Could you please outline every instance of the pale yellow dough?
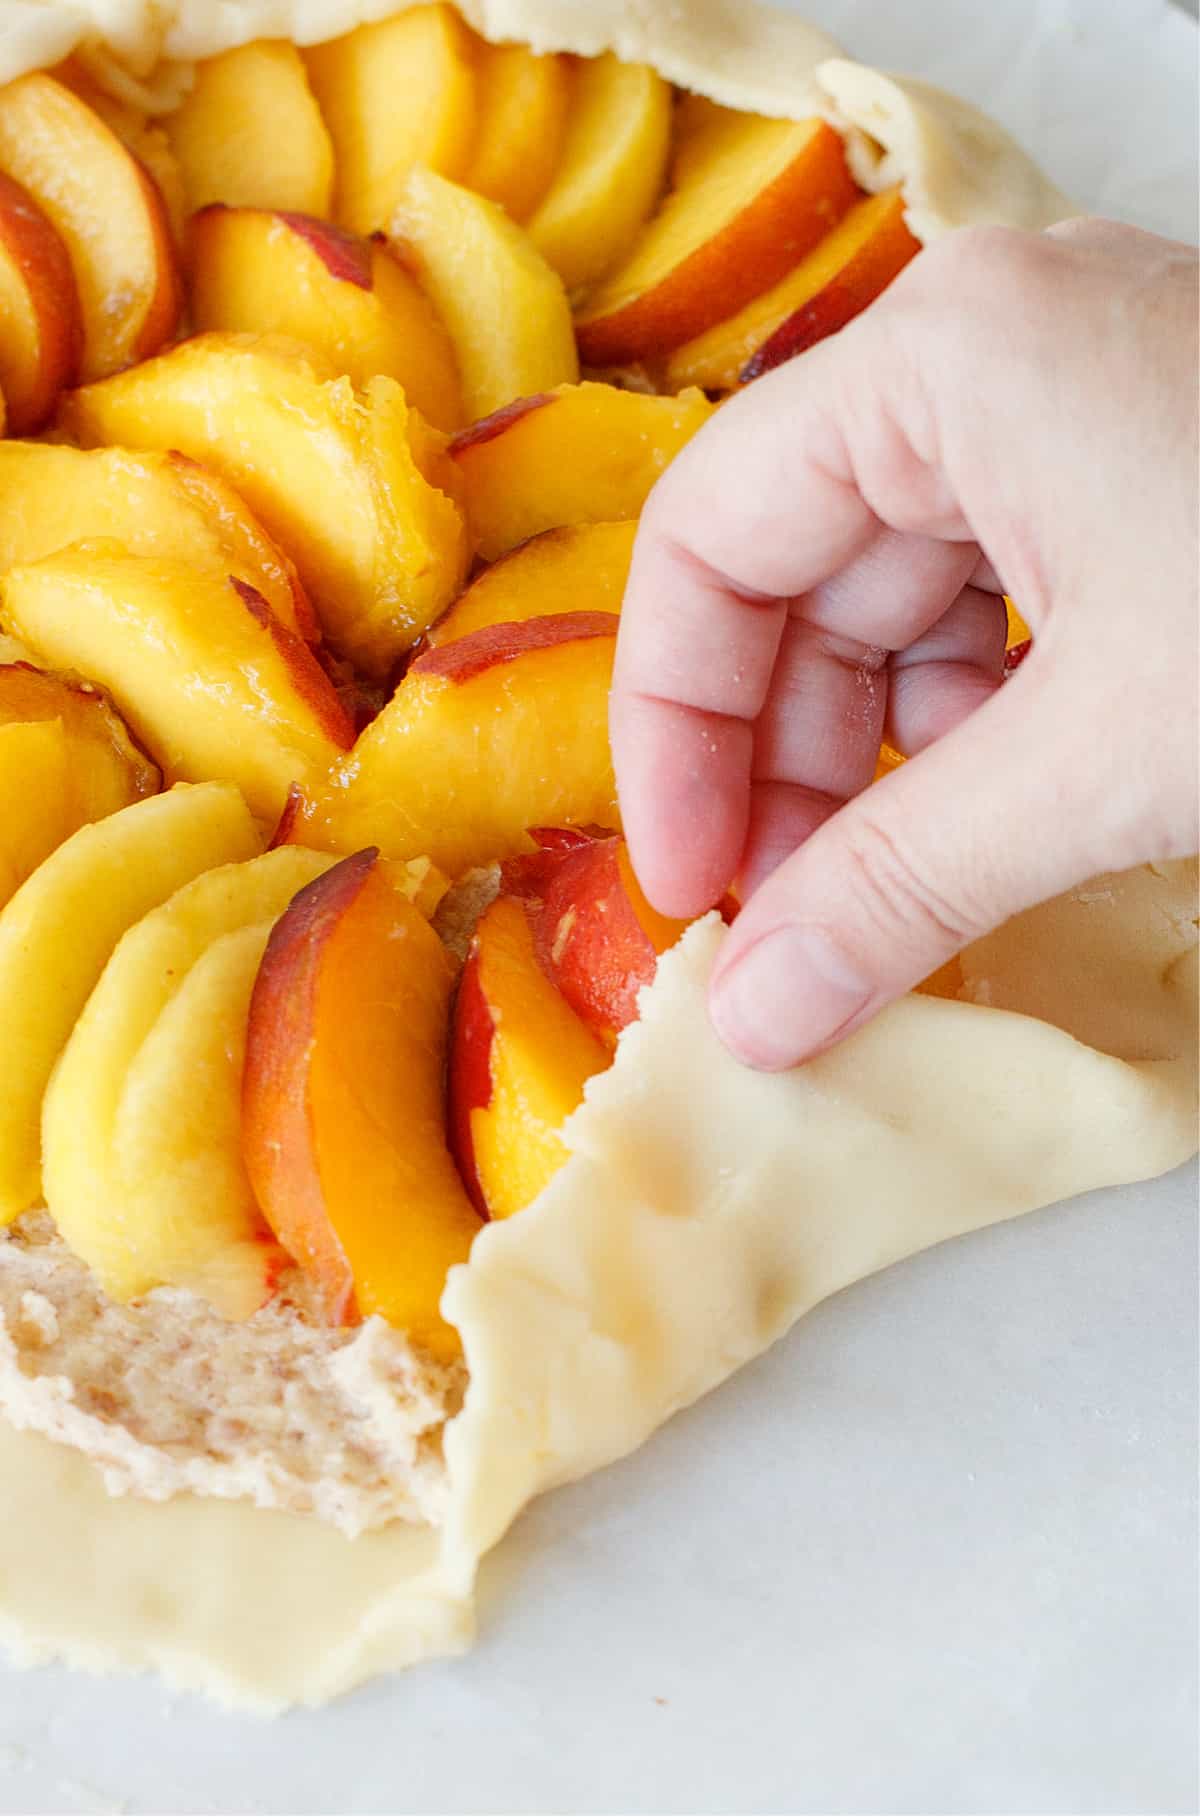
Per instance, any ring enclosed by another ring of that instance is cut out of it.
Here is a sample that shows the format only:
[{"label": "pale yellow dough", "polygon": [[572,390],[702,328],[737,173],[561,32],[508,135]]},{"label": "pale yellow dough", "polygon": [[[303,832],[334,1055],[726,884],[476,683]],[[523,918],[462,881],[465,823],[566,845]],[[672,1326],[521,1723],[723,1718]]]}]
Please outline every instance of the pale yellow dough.
[{"label": "pale yellow dough", "polygon": [[[567,1130],[573,1157],[540,1200],[516,1219],[486,1228],[448,1285],[444,1309],[461,1331],[471,1378],[465,1406],[445,1431],[449,1509],[441,1530],[394,1527],[350,1541],[314,1519],[184,1496],[162,1506],[108,1497],[98,1471],[68,1449],[0,1427],[0,1525],[20,1538],[0,1562],[0,1630],[23,1657],[60,1656],[92,1668],[157,1668],[174,1682],[265,1709],[326,1699],[374,1674],[468,1644],[476,1564],[532,1495],[629,1452],[667,1418],[766,1347],[815,1302],[861,1276],[938,1241],[1100,1185],[1149,1177],[1185,1159],[1195,1146],[1196,1012],[1194,866],[1173,864],[1102,881],[1014,922],[965,956],[959,1000],[911,996],[831,1054],[787,1076],[744,1073],[715,1042],[705,1015],[705,984],[723,929],[710,917],[666,957],[610,1072],[596,1079]],[[588,53],[611,47],[736,106],[795,114],[810,96],[884,148],[875,181],[904,180],[920,233],[988,218],[1041,226],[1067,205],[1007,138],[962,103],[844,62],[821,33],[738,0],[667,4],[657,0],[481,0],[462,9],[486,34]],[[57,59],[90,34],[89,56],[115,82],[162,101],[187,78],[186,60],[256,35],[327,36],[396,7],[345,0],[9,0],[0,19],[0,79]]]}]

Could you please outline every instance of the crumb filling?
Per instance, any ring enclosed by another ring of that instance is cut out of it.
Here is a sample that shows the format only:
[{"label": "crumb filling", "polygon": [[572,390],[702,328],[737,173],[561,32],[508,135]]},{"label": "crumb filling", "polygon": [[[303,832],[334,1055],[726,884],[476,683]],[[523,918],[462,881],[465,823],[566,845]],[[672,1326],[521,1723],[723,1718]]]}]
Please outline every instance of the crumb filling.
[{"label": "crumb filling", "polygon": [[158,1288],[130,1305],[112,1302],[61,1239],[46,1212],[32,1212],[0,1232],[0,1414],[18,1429],[33,1431],[85,1454],[99,1470],[110,1493],[163,1501],[183,1492],[250,1501],[260,1508],[315,1515],[351,1537],[394,1521],[437,1526],[448,1496],[442,1441],[443,1427],[461,1405],[467,1372],[432,1360],[378,1317],[350,1329],[322,1326],[299,1272],[283,1277],[277,1297],[245,1322],[230,1323],[198,1296],[180,1289]]}]

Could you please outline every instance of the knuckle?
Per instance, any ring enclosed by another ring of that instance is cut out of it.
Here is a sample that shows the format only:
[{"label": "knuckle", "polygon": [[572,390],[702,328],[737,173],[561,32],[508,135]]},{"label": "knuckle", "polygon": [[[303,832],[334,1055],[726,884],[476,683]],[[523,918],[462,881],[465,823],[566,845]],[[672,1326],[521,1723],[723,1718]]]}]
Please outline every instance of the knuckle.
[{"label": "knuckle", "polygon": [[928,860],[870,814],[862,810],[856,815],[844,853],[851,897],[872,931],[892,949],[923,951],[931,944],[962,947],[985,931],[989,922],[976,903],[964,901],[961,890],[936,883]]}]

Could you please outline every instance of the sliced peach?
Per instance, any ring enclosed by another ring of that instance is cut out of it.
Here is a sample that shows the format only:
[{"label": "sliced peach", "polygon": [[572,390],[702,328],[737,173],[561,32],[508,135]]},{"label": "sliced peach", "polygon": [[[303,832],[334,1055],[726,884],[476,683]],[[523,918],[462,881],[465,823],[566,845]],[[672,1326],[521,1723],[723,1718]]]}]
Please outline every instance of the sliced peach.
[{"label": "sliced peach", "polygon": [[80,442],[180,450],[214,469],[238,490],[273,537],[290,550],[331,642],[369,676],[382,677],[460,590],[468,557],[467,536],[458,504],[442,490],[454,470],[394,379],[380,376],[359,393],[320,356],[288,338],[210,334],[198,337],[131,371],[67,396],[60,412],[60,423]]},{"label": "sliced peach", "polygon": [[92,683],[18,663],[0,667],[0,726],[18,722],[57,722],[62,728],[68,752],[70,773],[64,799],[70,832],[160,790],[161,778],[157,768],[132,741],[126,726],[111,703]]},{"label": "sliced peach", "polygon": [[539,962],[525,905],[515,897],[501,896],[485,912],[473,937],[456,1004],[448,1074],[449,1127],[454,1155],[478,1211],[491,1218],[510,1217],[534,1200],[568,1157],[559,1131],[581,1100],[586,1079],[608,1066],[610,1053],[566,1002]]},{"label": "sliced peach", "polygon": [[687,383],[722,392],[748,380],[788,356],[785,347],[796,353],[838,329],[870,303],[920,248],[904,222],[904,202],[898,188],[858,201],[792,272],[733,316],[679,347],[667,360],[662,372],[664,386],[674,391]]},{"label": "sliced peach", "polygon": [[[813,271],[814,287],[807,297],[792,296],[795,306],[745,365],[739,377],[746,383],[799,354],[842,327],[878,296],[921,247],[904,222],[902,196],[894,190],[885,209],[883,196],[870,198],[851,211],[859,232],[866,228],[866,236],[855,246],[849,234],[842,246],[830,249],[830,258],[837,261],[838,269],[823,279],[819,271]],[[873,203],[878,205],[878,216],[868,215]],[[820,248],[809,258],[815,263]],[[827,239],[837,240],[838,229]]]},{"label": "sliced peach", "polygon": [[50,72],[93,110],[148,171],[158,190],[166,210],[174,244],[181,249],[187,206],[182,173],[165,131],[142,109],[129,100],[121,98],[100,84],[79,58],[73,57]]},{"label": "sliced peach", "polygon": [[198,213],[191,225],[191,308],[196,329],[284,334],[312,346],[359,387],[379,373],[395,378],[418,409],[438,428],[452,431],[463,419],[455,359],[449,337],[420,287],[387,248],[307,215],[213,206]]},{"label": "sliced peach", "polygon": [[611,1042],[638,1014],[638,992],[654,980],[658,956],[677,943],[688,923],[663,917],[648,903],[635,877],[623,838],[588,840],[567,850],[542,855],[539,875],[531,885],[529,868],[508,876],[528,899],[536,950],[544,968],[574,1012],[600,1037]]},{"label": "sliced peach", "polygon": [[265,209],[292,209],[325,216],[330,210],[334,176],[332,143],[309,85],[303,61],[295,46],[279,39],[248,43],[198,63],[192,91],[167,122],[167,134],[183,175],[189,211],[217,202]]},{"label": "sliced peach", "polygon": [[259,590],[280,620],[312,643],[320,636],[315,616],[292,563],[264,531],[233,488],[186,457],[177,454],[135,453],[117,447],[84,451],[61,445],[16,442],[0,446],[0,571],[39,560],[78,541],[112,538],[136,554],[171,556],[223,575],[234,574]]},{"label": "sliced peach", "polygon": [[295,847],[216,867],[192,879],[128,930],[118,942],[61,1055],[42,1107],[43,1171],[46,1200],[60,1233],[113,1299],[124,1301],[167,1283],[200,1291],[231,1317],[247,1316],[263,1302],[274,1256],[241,1159],[241,1082],[249,999],[270,929],[297,891],[330,867],[331,859]]},{"label": "sliced peach", "polygon": [[478,40],[450,5],[419,5],[307,51],[309,76],[334,143],[337,172],[335,214],[341,223],[359,233],[388,228],[409,169],[418,164],[453,178],[462,177],[470,158],[475,127],[475,60]]},{"label": "sliced peach", "polygon": [[636,520],[580,525],[549,530],[528,540],[486,569],[426,635],[427,646],[441,645],[491,625],[516,622],[568,612],[620,612],[637,528]]},{"label": "sliced peach", "polygon": [[527,223],[531,240],[571,293],[597,281],[626,256],[659,198],[669,154],[672,103],[670,86],[648,65],[627,63],[608,53],[577,65],[570,113],[558,168],[549,188]]},{"label": "sliced peach", "polygon": [[60,391],[76,381],[82,344],[82,324],[75,281],[66,247],[46,216],[20,184],[0,171],[0,388],[7,406],[9,432],[23,436],[41,428],[54,409]]},{"label": "sliced peach", "polygon": [[650,397],[591,380],[531,398],[462,432],[449,446],[464,481],[468,520],[480,555],[489,562],[529,537],[549,528],[637,517],[655,481],[682,447],[710,416],[713,408],[698,389],[673,397]]},{"label": "sliced peach", "polygon": [[0,910],[32,872],[82,823],[72,817],[69,804],[72,780],[70,751],[64,727],[60,719],[0,722]]},{"label": "sliced peach", "polygon": [[51,667],[79,670],[108,690],[139,741],[151,752],[170,781],[221,778],[238,784],[255,812],[269,821],[279,816],[291,781],[321,775],[353,741],[353,729],[308,646],[276,620],[259,594],[244,582],[195,570],[185,563],[129,555],[114,543],[84,544],[11,572],[0,583],[3,616]]},{"label": "sliced peach", "polygon": [[542,198],[557,170],[572,97],[571,67],[565,57],[536,54],[523,44],[482,45],[476,85],[476,138],[470,162],[462,181],[470,188],[503,206],[513,221],[523,222]]},{"label": "sliced peach", "polygon": [[420,168],[412,170],[398,192],[389,227],[449,331],[456,352],[465,410],[469,418],[480,417],[517,397],[578,378],[578,366],[570,309],[560,279],[500,206],[430,171]]},{"label": "sliced peach", "polygon": [[466,1258],[480,1224],[447,1151],[443,1110],[443,1084],[452,975],[450,962],[437,937],[416,908],[393,888],[372,850],[346,859],[298,894],[271,934],[250,1004],[243,1100],[243,1155],[258,1201],[281,1243],[321,1289],[330,1318],[341,1321],[378,1314],[439,1356],[455,1355],[458,1335],[441,1319],[439,1304],[448,1268]]},{"label": "sliced peach", "polygon": [[85,379],[100,378],[157,351],[173,334],[180,312],[181,292],[169,226],[161,197],[150,175],[97,114],[65,86],[39,71],[0,87],[0,168],[31,194],[66,246],[74,271],[83,322],[82,373]]},{"label": "sliced peach", "polygon": [[372,842],[397,859],[426,854],[452,877],[477,864],[528,849],[527,827],[550,823],[613,827],[619,825],[607,731],[607,700],[617,619],[606,613],[580,613],[489,627],[426,652],[413,663],[389,704],[322,788],[306,804],[303,835],[309,843],[347,852]]},{"label": "sliced peach", "polygon": [[1014,602],[1006,594],[1005,601],[1007,616],[1007,630],[1006,643],[1009,650],[1019,645],[1030,642],[1032,634],[1030,628],[1020,613]]},{"label": "sliced peach", "polygon": [[794,267],[846,212],[859,193],[850,174],[840,136],[821,119],[792,122],[736,114],[697,135],[697,151],[679,183],[637,241],[628,259],[589,298],[576,324],[581,360],[593,366],[620,365],[664,355],[738,310]]},{"label": "sliced peach", "polygon": [[117,941],[126,930],[193,877],[220,864],[251,857],[261,848],[256,826],[238,791],[225,783],[178,788],[138,802],[73,834],[32,873],[0,913],[0,1092],[0,1223],[7,1223],[37,1201],[40,1194],[40,1118],[42,1098],[57,1059]]}]

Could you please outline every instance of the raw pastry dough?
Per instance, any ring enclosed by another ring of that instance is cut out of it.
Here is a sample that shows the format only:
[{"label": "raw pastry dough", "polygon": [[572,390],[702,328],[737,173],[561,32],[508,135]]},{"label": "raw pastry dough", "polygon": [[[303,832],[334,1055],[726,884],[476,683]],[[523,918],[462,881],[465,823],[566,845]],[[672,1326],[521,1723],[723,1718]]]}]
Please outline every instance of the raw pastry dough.
[{"label": "raw pastry dough", "polygon": [[[532,1494],[617,1458],[763,1348],[827,1293],[925,1246],[1098,1185],[1147,1177],[1181,1161],[1194,1149],[1196,1070],[1194,870],[1173,864],[1102,881],[1013,922],[963,957],[959,998],[910,996],[834,1052],[791,1074],[769,1078],[739,1070],[707,1026],[703,991],[723,930],[711,916],[665,958],[610,1071],[594,1080],[567,1131],[573,1156],[541,1199],[516,1219],[486,1228],[448,1285],[444,1307],[462,1333],[471,1378],[464,1409],[445,1431],[450,1506],[442,1529],[391,1527],[351,1542],[314,1519],[183,1496],[164,1506],[108,1497],[98,1471],[68,1449],[0,1427],[0,1523],[22,1540],[0,1559],[0,1631],[25,1658],[56,1655],[93,1668],[157,1668],[174,1682],[265,1709],[325,1699],[380,1671],[460,1648],[470,1640],[475,1566]],[[811,94],[884,148],[876,181],[906,180],[915,226],[925,235],[978,218],[1041,225],[1066,210],[1064,200],[1004,136],[963,103],[836,59],[821,33],[738,0],[665,6],[658,0],[476,0],[462,9],[486,34],[586,52],[612,47],[733,105],[790,114]],[[321,38],[397,8],[387,0],[8,0],[0,26],[0,80],[58,58],[84,40],[93,64],[161,101],[187,77],[181,61],[260,34]]]}]

